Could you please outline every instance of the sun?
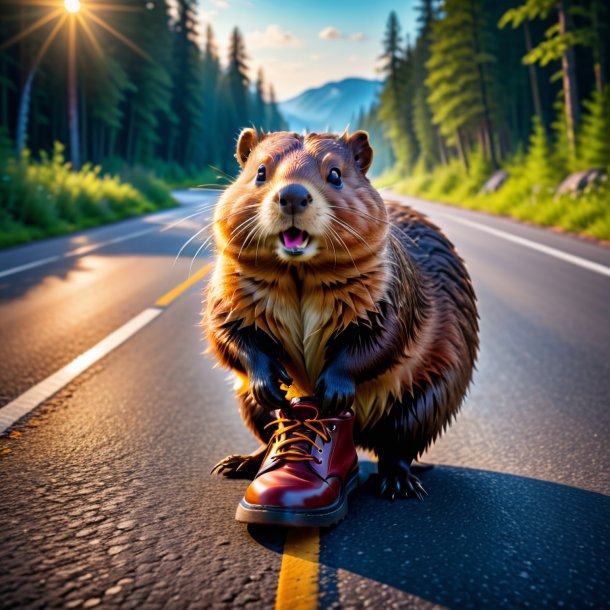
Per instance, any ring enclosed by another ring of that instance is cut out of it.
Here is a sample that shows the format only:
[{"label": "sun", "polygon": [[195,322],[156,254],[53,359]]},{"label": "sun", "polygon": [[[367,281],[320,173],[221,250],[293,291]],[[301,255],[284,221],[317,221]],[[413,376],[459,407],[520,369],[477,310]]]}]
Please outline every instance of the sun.
[{"label": "sun", "polygon": [[81,7],[80,0],[64,0],[64,6],[66,10],[70,13],[77,13],[80,9]]}]

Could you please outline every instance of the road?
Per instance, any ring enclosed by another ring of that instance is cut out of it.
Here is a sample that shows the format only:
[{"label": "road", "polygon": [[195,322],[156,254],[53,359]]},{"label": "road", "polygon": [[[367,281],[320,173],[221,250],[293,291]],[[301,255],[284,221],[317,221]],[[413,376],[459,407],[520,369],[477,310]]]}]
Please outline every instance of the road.
[{"label": "road", "polygon": [[[178,294],[170,290],[185,281],[200,241],[196,238],[175,258],[182,245],[204,225],[212,194],[183,195],[180,209],[0,252],[0,408],[8,405],[147,309],[154,308],[156,318],[86,369],[0,437],[0,608],[259,608],[284,607],[292,583],[303,595],[302,608],[610,608],[610,276],[610,250],[572,237],[468,211],[404,198],[441,225],[467,262],[479,297],[482,345],[475,382],[458,420],[424,458],[436,466],[421,476],[430,496],[423,502],[381,500],[374,495],[370,478],[352,497],[348,519],[333,530],[307,533],[315,548],[314,560],[300,559],[296,542],[280,529],[246,527],[234,521],[234,511],[247,483],[208,476],[213,463],[228,453],[251,451],[257,446],[240,421],[224,370],[214,369],[199,328],[202,280]],[[193,274],[210,262],[211,251],[204,247],[192,264]],[[289,569],[292,555],[312,582],[298,582]],[[361,468],[368,474],[376,468],[370,457],[362,456]],[[158,298],[170,291],[170,302],[157,308]],[[173,220],[200,212],[172,228]],[[557,251],[577,258],[557,258]]]}]

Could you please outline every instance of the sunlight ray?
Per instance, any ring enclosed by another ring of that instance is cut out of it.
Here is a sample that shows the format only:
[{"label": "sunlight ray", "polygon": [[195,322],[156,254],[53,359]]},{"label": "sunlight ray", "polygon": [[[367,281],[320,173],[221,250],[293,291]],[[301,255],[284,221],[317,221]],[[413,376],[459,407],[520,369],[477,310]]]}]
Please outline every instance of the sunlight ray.
[{"label": "sunlight ray", "polygon": [[95,37],[89,25],[86,21],[81,14],[75,14],[78,21],[86,35],[93,47],[98,57],[103,58],[104,54],[102,49],[99,43]]},{"label": "sunlight ray", "polygon": [[145,59],[150,61],[151,57],[128,38],[116,30],[116,29],[85,7],[82,7],[81,11],[85,12],[87,16],[122,42],[136,53]]},{"label": "sunlight ray", "polygon": [[57,9],[42,17],[20,32],[10,38],[0,45],[0,50],[4,50],[45,25],[60,15],[64,9],[63,8],[57,8]]},{"label": "sunlight ray", "polygon": [[[59,3],[58,0],[19,0],[19,4],[22,5],[40,7],[53,7],[57,8]],[[0,0],[0,6],[5,5],[14,5],[16,0]],[[59,10],[64,10],[62,6]]]},{"label": "sunlight ray", "polygon": [[100,11],[133,12],[142,12],[146,9],[144,7],[126,6],[118,4],[101,3],[95,2],[97,3],[87,3],[86,6],[89,10],[94,11]]},{"label": "sunlight ray", "polygon": [[34,65],[41,61],[42,57],[43,57],[67,19],[69,15],[63,14],[55,24],[42,45],[36,57]]}]

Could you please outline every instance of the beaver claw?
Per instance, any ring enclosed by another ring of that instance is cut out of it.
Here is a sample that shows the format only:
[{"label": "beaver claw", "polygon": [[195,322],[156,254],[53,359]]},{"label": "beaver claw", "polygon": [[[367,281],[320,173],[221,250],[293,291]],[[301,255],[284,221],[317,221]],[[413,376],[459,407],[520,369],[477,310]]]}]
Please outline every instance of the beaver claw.
[{"label": "beaver claw", "polygon": [[266,446],[249,455],[242,455],[236,454],[228,456],[217,463],[212,469],[210,474],[220,474],[228,478],[253,479],[256,475],[262,463],[266,450]]},{"label": "beaver claw", "polygon": [[389,462],[380,461],[378,468],[379,472],[378,477],[378,494],[392,500],[396,498],[416,498],[422,501],[424,494],[428,495],[419,478],[413,474],[408,463],[402,460]]}]

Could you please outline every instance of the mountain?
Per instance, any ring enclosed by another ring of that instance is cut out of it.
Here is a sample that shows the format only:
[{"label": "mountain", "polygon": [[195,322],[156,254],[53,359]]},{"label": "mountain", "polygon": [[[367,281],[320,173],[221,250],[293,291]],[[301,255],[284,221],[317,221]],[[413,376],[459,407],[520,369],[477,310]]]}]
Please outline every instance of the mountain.
[{"label": "mountain", "polygon": [[319,87],[309,89],[297,96],[279,104],[280,110],[290,125],[290,129],[300,133],[304,130],[321,132],[322,131],[341,132],[363,109],[367,111],[376,100],[382,88],[382,82],[360,78],[348,78],[340,81],[327,83]]}]

